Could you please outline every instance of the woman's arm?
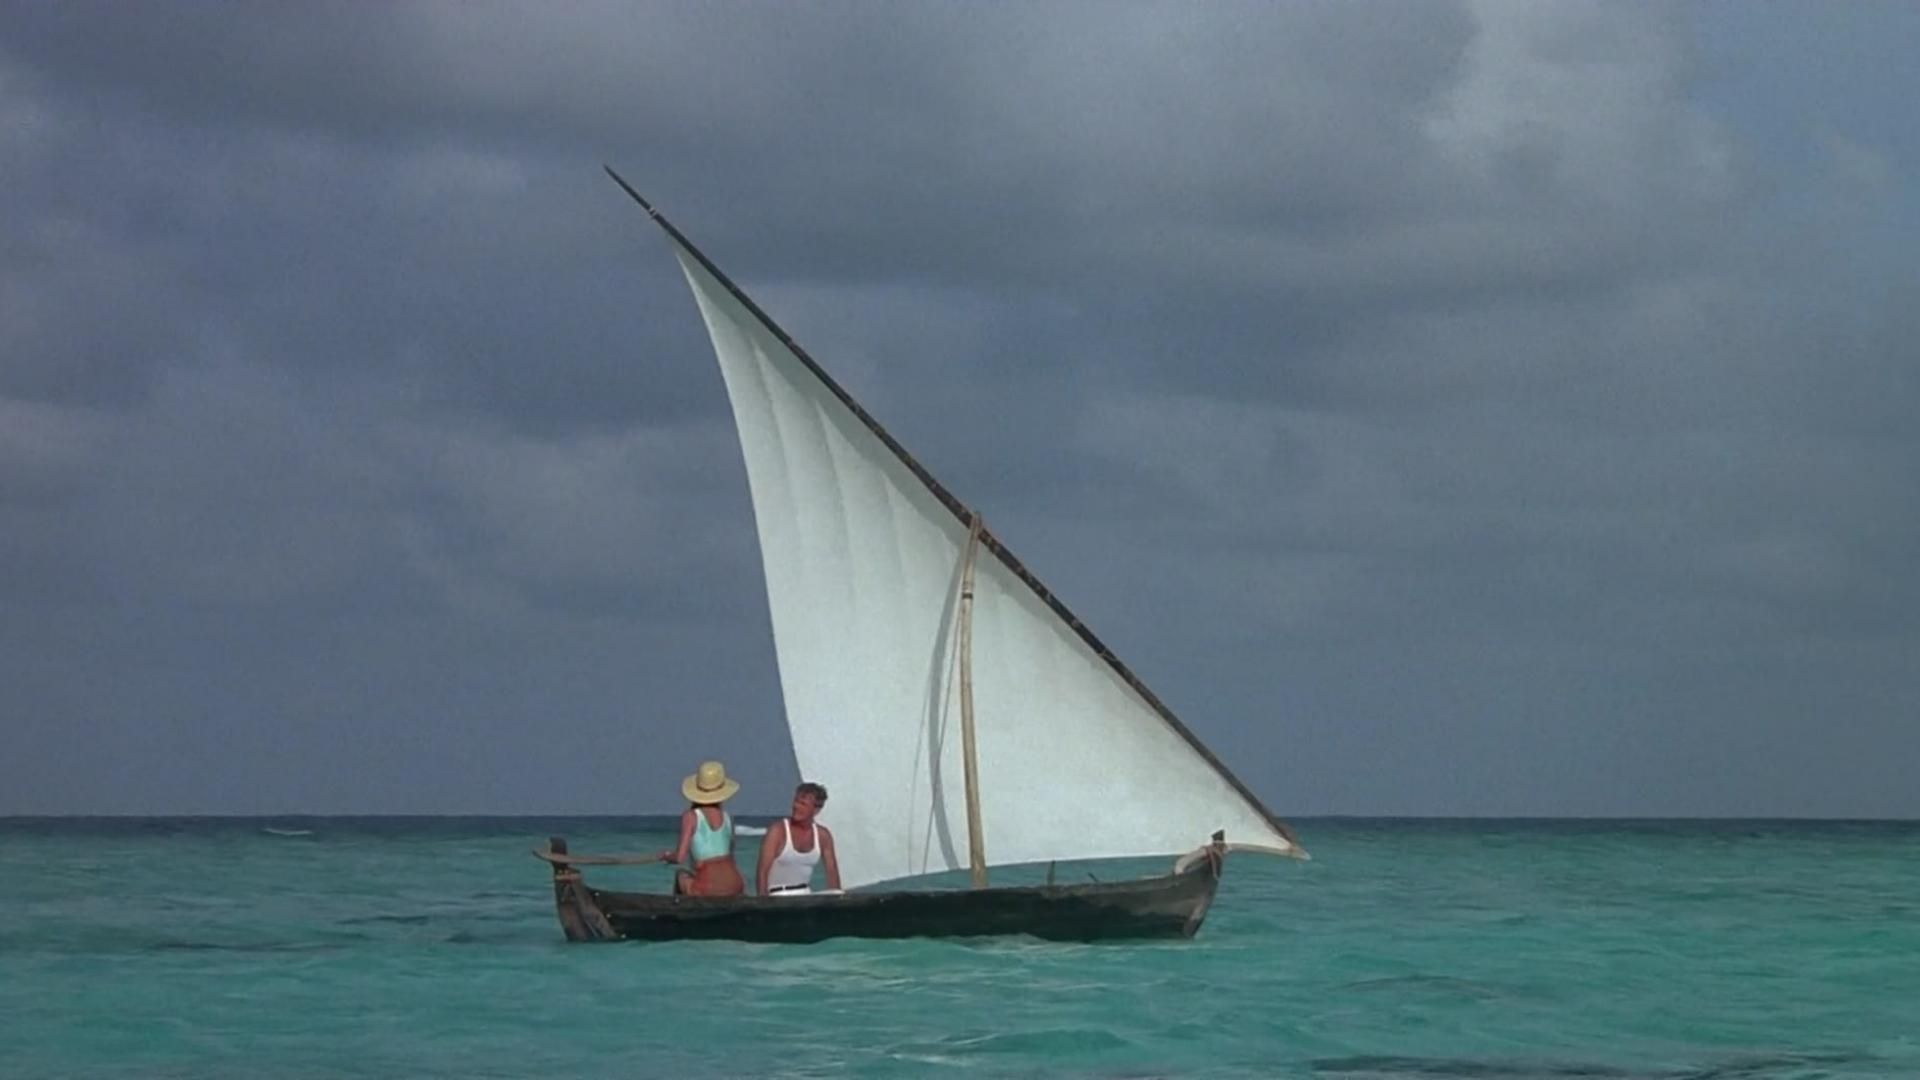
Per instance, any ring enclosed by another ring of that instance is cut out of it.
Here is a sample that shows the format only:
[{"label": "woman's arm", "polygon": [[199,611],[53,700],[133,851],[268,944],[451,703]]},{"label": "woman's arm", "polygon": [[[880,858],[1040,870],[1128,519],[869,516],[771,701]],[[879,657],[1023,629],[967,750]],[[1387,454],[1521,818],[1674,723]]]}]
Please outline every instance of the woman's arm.
[{"label": "woman's arm", "polygon": [[815,826],[821,848],[822,858],[825,867],[827,888],[834,890],[841,890],[841,883],[836,852],[831,832],[816,822]]},{"label": "woman's arm", "polygon": [[690,808],[682,814],[678,844],[675,849],[661,853],[661,861],[676,864],[686,864],[695,826],[694,814],[698,812]]},{"label": "woman's arm", "polygon": [[763,837],[757,864],[756,879],[756,895],[767,896],[768,882],[771,866],[784,847],[786,830],[784,819],[775,826],[770,826]]}]

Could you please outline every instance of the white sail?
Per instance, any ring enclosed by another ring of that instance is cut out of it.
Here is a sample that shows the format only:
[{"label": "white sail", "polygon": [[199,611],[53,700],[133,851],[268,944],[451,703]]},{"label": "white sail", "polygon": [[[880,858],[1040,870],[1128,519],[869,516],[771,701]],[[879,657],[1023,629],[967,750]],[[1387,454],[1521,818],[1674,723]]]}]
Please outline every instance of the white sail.
[{"label": "white sail", "polygon": [[[955,663],[957,593],[969,531],[963,513],[897,450],[668,225],[719,359],[743,447],[763,563],[787,718],[802,776],[828,786],[831,800],[822,820],[833,830],[845,888],[968,866],[968,834]],[[1201,846],[1216,829],[1230,841],[1297,854],[1283,827],[1081,633],[992,547],[976,556],[971,660],[984,843],[988,864],[1175,854]]]}]

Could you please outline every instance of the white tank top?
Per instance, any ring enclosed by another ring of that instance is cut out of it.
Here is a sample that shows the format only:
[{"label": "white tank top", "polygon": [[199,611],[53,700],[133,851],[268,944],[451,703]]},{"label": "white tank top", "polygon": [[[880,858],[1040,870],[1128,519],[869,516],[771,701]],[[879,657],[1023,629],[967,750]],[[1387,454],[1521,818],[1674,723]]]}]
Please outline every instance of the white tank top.
[{"label": "white tank top", "polygon": [[819,860],[821,841],[821,830],[817,822],[813,827],[813,848],[805,852],[796,852],[789,820],[783,819],[781,823],[783,838],[782,848],[769,869],[768,880],[768,892],[795,886],[805,887],[810,885],[813,871]]}]

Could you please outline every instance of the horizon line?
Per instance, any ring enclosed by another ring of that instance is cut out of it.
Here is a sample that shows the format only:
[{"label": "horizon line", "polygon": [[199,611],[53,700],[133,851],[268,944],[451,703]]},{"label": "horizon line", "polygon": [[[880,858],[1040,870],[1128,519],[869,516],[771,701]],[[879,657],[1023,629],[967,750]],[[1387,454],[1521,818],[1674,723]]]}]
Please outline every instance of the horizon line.
[{"label": "horizon line", "polygon": [[[0,823],[15,821],[55,821],[172,820],[237,821],[297,818],[345,820],[411,819],[432,820],[520,819],[533,820],[561,818],[618,820],[677,816],[682,808],[664,810],[623,812],[551,811],[529,812],[416,811],[402,812],[323,812],[311,811],[144,813],[127,812],[0,813]],[[1290,815],[1289,820],[1333,822],[1349,821],[1454,822],[1673,822],[1920,823],[1920,816],[1694,814],[1682,815],[1642,814],[1386,814],[1331,813]],[[780,818],[782,811],[738,811],[741,816]]]}]

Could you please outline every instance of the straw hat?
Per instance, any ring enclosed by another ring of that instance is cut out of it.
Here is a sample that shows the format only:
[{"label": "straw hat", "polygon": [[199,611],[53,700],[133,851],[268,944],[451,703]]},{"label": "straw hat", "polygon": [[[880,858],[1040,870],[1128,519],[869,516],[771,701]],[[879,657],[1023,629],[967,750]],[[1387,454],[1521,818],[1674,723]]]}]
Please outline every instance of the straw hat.
[{"label": "straw hat", "polygon": [[705,761],[699,766],[696,772],[683,780],[682,793],[691,803],[704,805],[724,802],[739,790],[740,784],[726,776],[724,765],[718,761]]}]

